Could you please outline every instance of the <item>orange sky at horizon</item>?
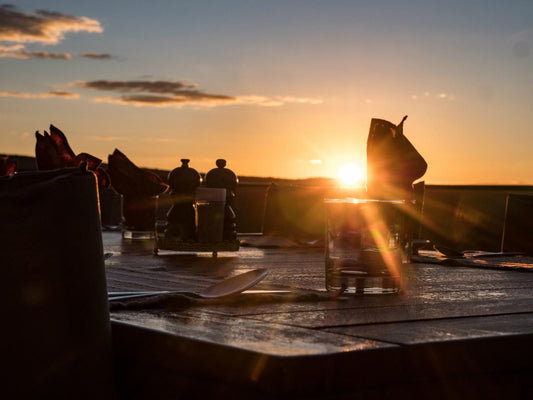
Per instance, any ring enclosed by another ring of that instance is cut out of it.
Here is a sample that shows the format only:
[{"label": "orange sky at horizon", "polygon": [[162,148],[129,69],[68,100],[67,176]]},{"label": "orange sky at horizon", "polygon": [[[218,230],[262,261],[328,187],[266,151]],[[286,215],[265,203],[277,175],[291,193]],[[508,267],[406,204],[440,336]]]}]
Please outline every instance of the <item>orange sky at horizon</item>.
[{"label": "orange sky at horizon", "polygon": [[[105,161],[116,147],[140,167],[170,170],[180,165],[180,158],[190,158],[190,166],[203,173],[215,167],[215,159],[224,158],[236,175],[281,178],[337,177],[339,166],[354,162],[365,172],[366,144],[371,118],[381,118],[396,124],[407,114],[403,132],[429,164],[423,179],[429,184],[533,184],[533,139],[529,122],[533,100],[533,8],[522,0],[510,0],[511,5],[489,0],[432,5],[422,0],[402,1],[323,2],[277,1],[263,3],[229,0],[222,4],[180,3],[164,0],[149,3],[124,1],[80,3],[54,0],[44,14],[38,0],[21,0],[15,7],[0,3],[0,17],[7,29],[0,28],[0,153],[34,156],[35,131],[44,132],[52,124],[64,131],[74,152],[87,152]],[[39,20],[39,29],[28,29]],[[142,26],[142,35],[132,34]]]}]

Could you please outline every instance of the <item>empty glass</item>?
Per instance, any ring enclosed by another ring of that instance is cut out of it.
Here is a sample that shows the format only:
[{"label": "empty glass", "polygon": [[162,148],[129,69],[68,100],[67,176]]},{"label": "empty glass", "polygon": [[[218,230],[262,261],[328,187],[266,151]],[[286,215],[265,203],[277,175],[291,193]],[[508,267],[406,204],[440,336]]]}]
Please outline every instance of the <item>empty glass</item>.
[{"label": "empty glass", "polygon": [[378,294],[397,293],[401,290],[402,266],[410,262],[411,242],[406,222],[407,203],[402,200],[349,199],[325,199],[326,211],[326,245],[325,252],[326,274],[326,287],[328,291],[336,291],[360,294]]},{"label": "empty glass", "polygon": [[155,236],[155,227],[157,203],[158,196],[129,196],[121,195],[122,227],[122,234],[124,239],[153,239]]}]

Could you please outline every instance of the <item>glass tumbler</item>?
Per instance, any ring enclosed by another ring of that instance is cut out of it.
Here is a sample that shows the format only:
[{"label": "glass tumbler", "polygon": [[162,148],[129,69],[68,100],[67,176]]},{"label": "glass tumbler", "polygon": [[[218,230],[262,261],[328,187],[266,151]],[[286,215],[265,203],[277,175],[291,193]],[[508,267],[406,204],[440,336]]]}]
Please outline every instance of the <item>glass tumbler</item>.
[{"label": "glass tumbler", "polygon": [[129,196],[121,195],[122,227],[122,236],[126,239],[153,239],[155,236],[155,228],[157,204],[158,196]]},{"label": "glass tumbler", "polygon": [[411,241],[406,222],[407,201],[399,200],[348,199],[326,199],[326,237],[325,258],[326,290],[358,294],[384,294],[399,293],[402,285],[402,267],[410,262]]}]

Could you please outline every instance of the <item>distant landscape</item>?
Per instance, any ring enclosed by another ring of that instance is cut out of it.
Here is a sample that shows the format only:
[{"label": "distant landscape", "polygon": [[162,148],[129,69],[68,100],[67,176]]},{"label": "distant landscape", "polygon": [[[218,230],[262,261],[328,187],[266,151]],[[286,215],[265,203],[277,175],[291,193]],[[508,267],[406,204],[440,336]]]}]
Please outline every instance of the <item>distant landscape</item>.
[{"label": "distant landscape", "polygon": [[[331,178],[318,178],[296,179],[288,179],[280,177],[256,177],[243,175],[238,171],[233,171],[238,177],[240,183],[262,183],[266,184],[270,183],[285,184],[290,185],[295,184],[305,186],[328,186],[336,184],[336,180]],[[7,157],[11,160],[17,160],[18,172],[24,172],[37,170],[36,162],[34,157],[0,154],[0,157]],[[143,168],[141,165],[140,167],[156,174],[161,177],[165,181],[167,181],[169,170],[148,168]],[[203,176],[204,176],[207,171],[197,171]],[[102,166],[106,169],[107,164],[103,161]],[[177,168],[180,165],[176,165]]]}]

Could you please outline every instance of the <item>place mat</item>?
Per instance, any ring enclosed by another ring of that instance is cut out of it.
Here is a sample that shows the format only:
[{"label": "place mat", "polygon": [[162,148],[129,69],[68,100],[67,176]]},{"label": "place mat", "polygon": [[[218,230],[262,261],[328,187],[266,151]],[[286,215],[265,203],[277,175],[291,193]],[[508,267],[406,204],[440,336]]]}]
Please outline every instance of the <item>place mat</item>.
[{"label": "place mat", "polygon": [[454,259],[449,259],[441,261],[441,265],[458,266],[478,268],[502,270],[510,270],[524,272],[533,272],[533,256],[507,256],[497,257],[493,256],[485,258],[478,257],[474,258]]},{"label": "place mat", "polygon": [[264,235],[260,236],[252,236],[241,238],[241,247],[254,247],[267,249],[270,248],[293,248],[324,247],[324,239],[309,239],[291,238],[279,235]]},{"label": "place mat", "polygon": [[313,291],[292,290],[288,293],[242,293],[216,299],[204,299],[186,295],[178,294],[165,294],[150,296],[143,298],[126,299],[119,301],[109,301],[110,311],[127,310],[152,309],[163,309],[167,310],[189,308],[197,305],[202,306],[208,304],[215,305],[238,306],[254,306],[266,304],[277,303],[314,302],[336,300],[340,299],[333,293]]},{"label": "place mat", "polygon": [[417,263],[430,263],[453,267],[466,267],[487,269],[500,270],[510,270],[524,272],[533,272],[533,256],[522,255],[508,256],[488,256],[484,257],[480,256],[474,257],[448,258],[435,252],[435,254],[414,255],[412,258],[412,262]]}]

